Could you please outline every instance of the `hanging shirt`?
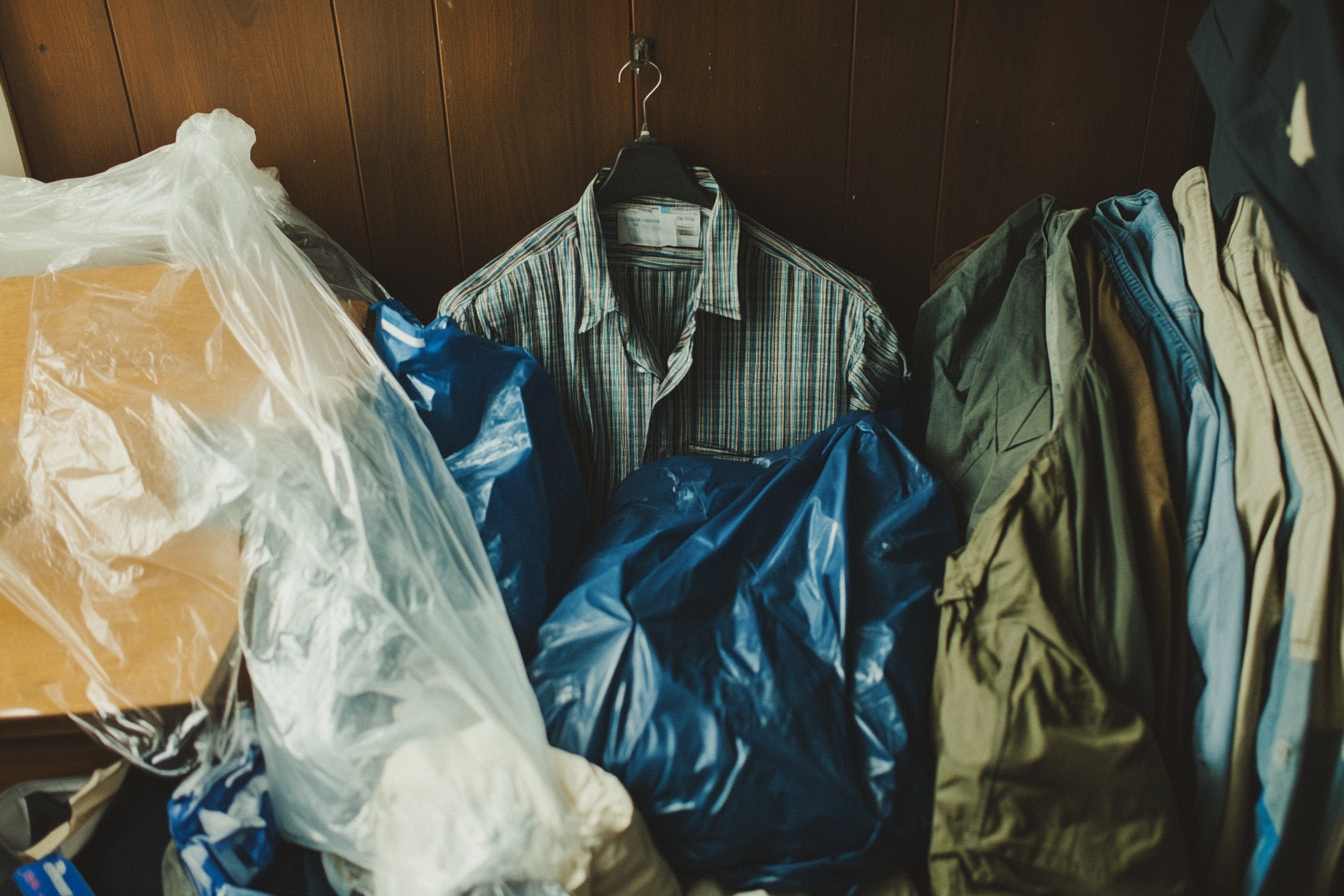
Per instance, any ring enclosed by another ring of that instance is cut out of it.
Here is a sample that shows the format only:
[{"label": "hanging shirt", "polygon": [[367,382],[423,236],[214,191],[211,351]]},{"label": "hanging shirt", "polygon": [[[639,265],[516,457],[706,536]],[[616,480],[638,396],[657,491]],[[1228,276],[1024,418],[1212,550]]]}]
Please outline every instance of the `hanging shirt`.
[{"label": "hanging shirt", "polygon": [[1284,585],[1282,572],[1287,534],[1289,493],[1279,439],[1280,426],[1256,339],[1237,295],[1224,283],[1214,216],[1205,171],[1196,167],[1183,175],[1172,197],[1181,225],[1183,255],[1190,291],[1201,309],[1206,338],[1225,391],[1234,444],[1234,493],[1247,556],[1247,588],[1244,641],[1228,767],[1228,782],[1221,822],[1201,882],[1205,893],[1238,892],[1246,864],[1260,783],[1255,769],[1256,731],[1275,651],[1275,633],[1283,612]]},{"label": "hanging shirt", "polygon": [[1055,415],[1052,385],[1061,352],[1047,348],[1046,284],[1071,291],[1073,274],[1069,251],[1060,251],[1069,233],[1088,213],[1057,208],[1054,198],[1043,194],[1016,211],[954,270],[920,309],[912,348],[918,425],[922,425],[926,463],[948,483],[969,537],[979,515],[995,501],[1052,430]]},{"label": "hanging shirt", "polygon": [[1325,796],[1338,812],[1340,783],[1330,781],[1336,772],[1344,710],[1339,683],[1340,657],[1338,611],[1344,591],[1344,532],[1338,524],[1344,482],[1332,420],[1341,402],[1332,396],[1326,404],[1319,372],[1324,359],[1305,365],[1304,350],[1316,356],[1319,344],[1303,343],[1305,320],[1295,311],[1289,320],[1283,312],[1294,303],[1273,294],[1297,288],[1292,278],[1277,260],[1264,215],[1250,196],[1239,200],[1222,255],[1224,281],[1238,297],[1256,341],[1279,421],[1288,497],[1283,526],[1287,532],[1284,571],[1284,603],[1268,693],[1258,724],[1256,763],[1262,786],[1255,812],[1255,838],[1243,888],[1244,893],[1326,892],[1338,853],[1334,819],[1320,810]]},{"label": "hanging shirt", "polygon": [[595,178],[574,208],[556,217],[448,293],[438,307],[466,331],[530,350],[555,381],[595,513],[600,514],[616,485],[644,462],[682,453],[744,459],[789,447],[826,428],[844,412],[878,409],[880,398],[907,377],[907,365],[895,331],[865,281],[801,249],[739,213],[707,170],[695,169],[701,185],[717,197],[712,208],[640,198],[599,211],[594,200]]},{"label": "hanging shirt", "polygon": [[[1286,355],[1320,429],[1335,472],[1337,492],[1344,493],[1344,399],[1336,379],[1318,316],[1306,305],[1292,274],[1284,267],[1274,247],[1266,218],[1260,212],[1253,198],[1247,197],[1242,202],[1249,206],[1250,228],[1256,247],[1255,270],[1262,283],[1266,315],[1276,323],[1281,333]],[[1339,866],[1344,845],[1344,758],[1334,746],[1340,742],[1344,725],[1344,706],[1339,687],[1339,623],[1337,615],[1328,619],[1324,644],[1333,655],[1319,663],[1327,669],[1327,682],[1321,690],[1326,708],[1312,719],[1315,729],[1308,740],[1301,778],[1309,783],[1330,778],[1331,784],[1324,812],[1303,798],[1296,810],[1304,829],[1318,833],[1306,847],[1308,859],[1303,863],[1313,876],[1309,888],[1316,892],[1339,892]],[[1332,602],[1336,607],[1344,588],[1344,578],[1337,578]],[[1290,878],[1289,885],[1299,885],[1306,877]],[[1342,535],[1337,521],[1336,539]],[[1337,546],[1334,557],[1341,555]]]},{"label": "hanging shirt", "polygon": [[[997,393],[1006,408],[1051,404],[1041,421],[1055,421],[980,514],[966,546],[948,560],[938,602],[942,608],[933,686],[933,712],[938,762],[929,867],[933,893],[1179,893],[1188,890],[1190,864],[1154,717],[1152,685],[1139,677],[1159,674],[1147,646],[1144,603],[1162,560],[1150,553],[1152,519],[1174,516],[1164,476],[1136,474],[1145,455],[1163,465],[1151,393],[1100,258],[1086,240],[1088,212],[1059,212],[1046,196],[1023,208],[949,279],[944,289],[921,308],[919,332],[940,337],[919,351],[935,359],[937,401],[930,410],[930,458],[954,436],[974,446],[979,438],[967,412]],[[999,330],[1013,345],[993,340],[980,355],[974,342],[1010,312],[1031,323],[1031,329]],[[951,384],[964,383],[965,405]],[[998,366],[986,367],[989,348]]]},{"label": "hanging shirt", "polygon": [[1130,565],[1128,545],[1089,533],[1084,519],[1105,526],[1118,519],[1126,485],[1118,469],[1105,470],[1108,452],[1098,443],[1117,436],[1109,417],[1110,389],[1099,364],[1086,363],[1060,401],[1062,422],[981,517],[966,546],[949,559],[937,599],[941,613],[932,693],[937,765],[929,870],[934,894],[1174,894],[1188,891],[1189,864],[1168,777],[1151,726],[1095,674],[1096,665],[1072,609],[1091,603],[1096,591],[1078,570]]},{"label": "hanging shirt", "polygon": [[1199,694],[1192,719],[1196,782],[1196,855],[1201,862],[1212,852],[1226,794],[1244,635],[1246,585],[1246,554],[1236,507],[1234,445],[1222,384],[1205,339],[1201,314],[1187,284],[1181,245],[1154,192],[1146,190],[1133,196],[1110,198],[1099,204],[1092,220],[1094,238],[1106,258],[1150,372],[1176,511],[1184,536],[1188,630],[1199,662],[1191,689]]},{"label": "hanging shirt", "polygon": [[[1070,237],[1086,231],[1091,212],[1058,208],[1053,197],[1042,195],[1023,206],[984,242],[920,309],[916,333],[916,405],[926,419],[924,457],[930,468],[948,482],[958,511],[974,526],[1045,443],[1087,425],[1096,432],[1073,456],[1089,487],[1077,494],[1069,508],[1090,521],[1077,533],[1077,582],[1065,604],[1050,607],[1077,638],[1102,685],[1153,724],[1157,714],[1156,688],[1168,689],[1168,682],[1155,682],[1148,623],[1152,558],[1141,558],[1128,495],[1136,489],[1127,479],[1124,447],[1114,411],[1113,386],[1092,345],[1097,302],[1092,280],[1078,276],[1083,265]],[[1082,411],[1064,402],[1084,371],[1098,384]]]},{"label": "hanging shirt", "polygon": [[1081,227],[1070,236],[1080,285],[1097,298],[1092,351],[1111,380],[1111,409],[1114,415],[1122,473],[1137,555],[1144,560],[1137,567],[1147,624],[1156,700],[1151,726],[1173,785],[1174,798],[1183,811],[1195,803],[1194,765],[1187,695],[1189,664],[1184,537],[1178,522],[1159,422],[1160,416],[1150,376],[1131,323],[1123,311],[1119,290],[1102,256]]}]

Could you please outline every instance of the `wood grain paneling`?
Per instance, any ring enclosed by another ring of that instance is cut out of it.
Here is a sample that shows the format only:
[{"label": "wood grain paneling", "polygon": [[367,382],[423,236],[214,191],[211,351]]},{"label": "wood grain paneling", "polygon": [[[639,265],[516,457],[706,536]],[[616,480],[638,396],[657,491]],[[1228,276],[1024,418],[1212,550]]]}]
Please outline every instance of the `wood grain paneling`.
[{"label": "wood grain paneling", "polygon": [[177,125],[192,112],[227,107],[258,129],[257,164],[278,166],[293,199],[421,315],[454,283],[576,200],[585,185],[636,132],[632,83],[616,84],[631,27],[658,39],[654,56],[667,78],[649,104],[652,130],[688,163],[708,166],[743,210],[802,245],[873,280],[877,296],[907,333],[931,263],[993,228],[1034,193],[1052,191],[1066,204],[1086,204],[1145,185],[1166,193],[1179,174],[1194,80],[1185,49],[1205,0],[1129,0],[1106,4],[1048,0],[736,0],[597,0],[582,4],[472,0],[107,0],[110,23],[102,0],[8,0],[0,5],[0,52],[35,175],[47,179],[93,173],[173,139]]},{"label": "wood grain paneling", "polygon": [[0,55],[32,176],[44,181],[94,174],[140,154],[104,0],[43,0],[39,2],[0,2]]},{"label": "wood grain paneling", "polygon": [[939,257],[994,229],[1015,209],[1036,194],[1050,192],[1068,207],[1090,205],[1111,195],[1131,193],[1137,184],[1166,9],[1166,0],[1131,0],[1121,3],[1081,3],[1074,0],[959,0],[935,255]]},{"label": "wood grain paneling", "polygon": [[935,262],[934,243],[955,0],[859,0],[856,13],[853,100],[849,138],[844,251],[838,260],[872,280],[877,297],[891,313],[900,335],[911,336],[919,305],[928,294],[929,272]]},{"label": "wood grain paneling", "polygon": [[1188,45],[1208,4],[1205,0],[1169,0],[1169,4],[1147,133],[1137,187],[1154,189],[1170,207],[1172,189],[1183,173],[1183,160],[1198,77],[1188,54]]},{"label": "wood grain paneling", "polygon": [[[854,20],[853,4],[825,0],[739,0],[730,4],[707,0],[634,0],[635,31],[656,37],[654,57],[666,79],[648,104],[652,136],[674,146],[684,163],[708,167],[738,207],[764,225],[824,257],[835,259],[843,249],[845,169]],[[656,82],[656,75],[640,86],[642,94]]]},{"label": "wood grain paneling", "polygon": [[432,0],[335,0],[334,4],[368,224],[373,273],[391,293],[427,322],[434,316],[438,298],[463,277]]},{"label": "wood grain paneling", "polygon": [[619,85],[615,75],[628,56],[629,4],[623,0],[588,0],[582,3],[558,3],[536,0],[501,3],[490,0],[438,0],[437,10],[442,66],[465,268],[472,272],[547,220],[577,202],[584,187],[633,135],[630,79]]},{"label": "wood grain paneling", "polygon": [[145,151],[174,141],[178,125],[193,113],[225,108],[247,121],[258,132],[252,158],[258,166],[276,166],[292,201],[364,264],[369,264],[368,240],[332,10],[329,0],[226,0],[186,3],[169,0],[109,0],[109,9],[122,60],[130,103]]}]

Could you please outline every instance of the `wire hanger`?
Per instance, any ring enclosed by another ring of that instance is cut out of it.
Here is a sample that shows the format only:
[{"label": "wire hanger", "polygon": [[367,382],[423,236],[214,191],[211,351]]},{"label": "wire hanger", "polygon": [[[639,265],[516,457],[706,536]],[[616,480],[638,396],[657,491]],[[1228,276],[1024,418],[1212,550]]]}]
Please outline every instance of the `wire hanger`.
[{"label": "wire hanger", "polygon": [[[660,68],[650,60],[637,66],[634,74],[637,79],[641,73],[642,65],[645,64],[653,67],[658,74],[658,81],[643,98],[641,102],[642,110],[642,121],[640,134],[637,140],[642,141],[648,141],[652,139],[648,126],[648,118],[647,103],[649,98],[660,88],[663,77]],[[618,73],[618,84],[622,81],[624,71],[630,67],[634,62],[628,60]]]},{"label": "wire hanger", "polygon": [[639,137],[620,150],[610,172],[597,189],[594,200],[599,209],[639,196],[652,196],[688,202],[704,208],[712,208],[716,197],[701,186],[695,176],[683,166],[670,145],[653,140],[648,127],[647,101],[660,86],[663,78],[660,68],[647,57],[653,40],[640,35],[631,35],[631,58],[618,73],[618,84],[622,80],[624,71],[633,65],[636,79],[644,65],[652,66],[658,73],[658,82],[643,98],[641,105],[643,116]]}]

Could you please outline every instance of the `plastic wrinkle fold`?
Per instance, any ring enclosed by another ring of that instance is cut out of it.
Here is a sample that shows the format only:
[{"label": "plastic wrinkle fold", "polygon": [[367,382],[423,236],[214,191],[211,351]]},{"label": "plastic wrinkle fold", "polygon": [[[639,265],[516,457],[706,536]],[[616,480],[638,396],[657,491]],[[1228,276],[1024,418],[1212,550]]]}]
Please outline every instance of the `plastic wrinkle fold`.
[{"label": "plastic wrinkle fold", "polygon": [[939,616],[933,598],[947,556],[961,544],[950,495],[895,437],[900,415],[857,413],[793,448],[749,462],[682,456],[647,464],[620,485],[605,522],[575,568],[575,586],[543,626],[530,672],[553,744],[586,757],[624,782],[661,849],[685,880],[708,874],[736,889],[800,890],[819,896],[851,892],[865,879],[927,862],[934,767],[929,700]]},{"label": "plastic wrinkle fold", "polygon": [[374,346],[412,400],[471,509],[525,659],[533,656],[538,628],[563,595],[571,567],[589,534],[589,516],[583,481],[552,380],[526,349],[502,345],[465,332],[449,317],[440,317],[425,327],[400,303],[389,300],[372,306],[368,331]]},{"label": "plastic wrinkle fold", "polygon": [[[277,177],[251,165],[252,129],[223,109],[184,121],[175,143],[92,177],[54,183],[0,177],[0,277],[34,277],[18,426],[1,431],[0,589],[65,650],[69,672],[45,696],[135,763],[164,772],[186,771],[196,762],[195,739],[220,724],[216,700],[243,650],[255,694],[257,727],[278,824],[287,839],[375,867],[376,789],[388,757],[410,742],[467,739],[483,749],[440,757],[462,778],[501,779],[500,761],[531,782],[524,801],[441,802],[442,825],[479,830],[479,852],[462,868],[445,869],[428,893],[460,893],[482,883],[509,880],[564,881],[582,859],[532,690],[470,509],[413,406],[338,302],[382,297],[380,288],[289,205]],[[327,278],[347,274],[337,296]]]}]

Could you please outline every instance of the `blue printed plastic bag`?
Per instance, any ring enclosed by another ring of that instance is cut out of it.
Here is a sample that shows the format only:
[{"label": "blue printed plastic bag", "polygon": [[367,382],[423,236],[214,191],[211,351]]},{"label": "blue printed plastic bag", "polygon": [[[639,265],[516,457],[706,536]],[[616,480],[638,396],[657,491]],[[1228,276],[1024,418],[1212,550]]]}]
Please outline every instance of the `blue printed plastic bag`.
[{"label": "blue printed plastic bag", "polygon": [[77,870],[64,856],[57,853],[21,867],[12,874],[11,878],[23,896],[95,896]]},{"label": "blue printed plastic bag", "polygon": [[264,761],[259,747],[254,712],[248,707],[240,712],[227,756],[208,758],[178,786],[168,804],[169,827],[186,873],[203,896],[262,896],[244,887],[271,863],[275,852],[276,823]]},{"label": "blue printed plastic bag", "polygon": [[575,586],[541,629],[538,654],[529,668],[553,744],[596,762],[623,780],[668,859],[684,874],[712,874],[734,888],[800,889],[818,896],[852,891],[867,875],[900,866],[916,869],[926,861],[934,769],[929,701],[938,623],[933,591],[941,582],[946,556],[960,545],[956,516],[946,490],[895,437],[896,415],[852,414],[797,447],[748,462],[681,456],[648,464],[627,478],[614,497],[609,515],[575,570]]},{"label": "blue printed plastic bag", "polygon": [[529,352],[466,333],[445,316],[424,327],[401,303],[390,299],[372,306],[372,337],[375,348],[411,398],[446,461],[450,473],[466,497],[489,558],[525,661],[532,656],[537,629],[562,595],[567,573],[589,530],[589,517],[582,479],[552,381]]}]

